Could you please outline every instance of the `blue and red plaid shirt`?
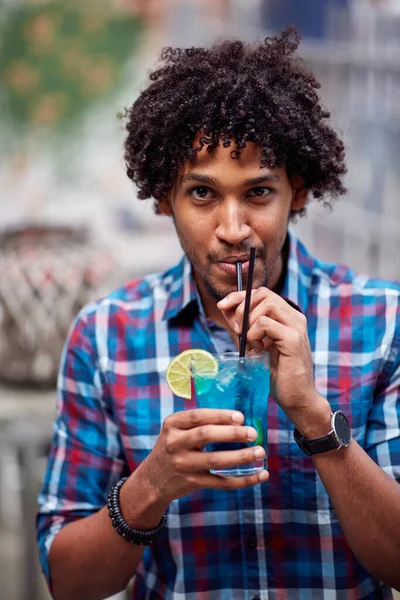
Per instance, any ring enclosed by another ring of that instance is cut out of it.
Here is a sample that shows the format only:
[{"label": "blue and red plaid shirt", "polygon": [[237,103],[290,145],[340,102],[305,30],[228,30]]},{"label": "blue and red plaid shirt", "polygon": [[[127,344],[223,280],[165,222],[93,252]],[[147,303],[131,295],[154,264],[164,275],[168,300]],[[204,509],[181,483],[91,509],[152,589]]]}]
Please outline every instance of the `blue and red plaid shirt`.
[{"label": "blue and red plaid shirt", "polygon": [[[164,419],[173,412],[194,407],[194,401],[173,396],[164,378],[170,359],[188,348],[201,348],[213,352],[229,349],[234,344],[227,333],[209,324],[201,308],[189,261],[185,258],[165,274],[153,275],[129,284],[83,310],[74,323],[64,350],[58,384],[58,412],[46,477],[39,500],[38,535],[41,559],[45,574],[49,577],[48,552],[55,535],[69,522],[91,514],[105,505],[108,489],[122,476],[133,472],[153,448]],[[268,461],[271,480],[254,488],[235,491],[200,490],[169,504],[167,525],[159,539],[145,550],[135,578],[133,598],[143,600],[246,600],[333,600],[393,598],[390,589],[366,572],[351,552],[327,494],[310,458],[303,454],[293,439],[293,425],[271,398],[268,419]],[[291,233],[287,274],[282,295],[306,315],[314,363],[316,386],[320,394],[328,399],[333,410],[341,409],[350,421],[354,438],[383,470],[400,482],[400,285],[361,277],[344,267],[323,263],[312,257]]]}]

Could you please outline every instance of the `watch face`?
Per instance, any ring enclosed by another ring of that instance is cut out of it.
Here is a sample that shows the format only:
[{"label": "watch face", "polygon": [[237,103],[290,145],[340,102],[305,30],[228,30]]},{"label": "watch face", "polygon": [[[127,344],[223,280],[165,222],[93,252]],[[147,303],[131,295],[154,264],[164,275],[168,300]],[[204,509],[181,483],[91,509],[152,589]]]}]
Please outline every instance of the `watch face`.
[{"label": "watch face", "polygon": [[350,442],[351,438],[351,430],[347,419],[344,414],[340,412],[336,412],[334,420],[334,430],[337,437],[340,442],[343,446],[348,446]]}]

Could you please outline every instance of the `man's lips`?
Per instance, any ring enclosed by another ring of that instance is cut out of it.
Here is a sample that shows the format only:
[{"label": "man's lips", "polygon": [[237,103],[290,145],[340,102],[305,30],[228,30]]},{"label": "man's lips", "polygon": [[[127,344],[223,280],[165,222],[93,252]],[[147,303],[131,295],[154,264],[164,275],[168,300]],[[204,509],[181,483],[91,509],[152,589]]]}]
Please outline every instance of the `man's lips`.
[{"label": "man's lips", "polygon": [[242,262],[242,274],[245,275],[248,271],[249,265],[249,261],[247,260],[243,262],[241,261],[236,260],[235,262],[224,262],[222,261],[215,263],[219,268],[220,269],[226,273],[232,276],[236,276],[236,263],[238,262]]},{"label": "man's lips", "polygon": [[219,262],[235,264],[238,262],[242,262],[243,263],[249,260],[249,259],[248,255],[233,255],[224,258],[217,262]]}]

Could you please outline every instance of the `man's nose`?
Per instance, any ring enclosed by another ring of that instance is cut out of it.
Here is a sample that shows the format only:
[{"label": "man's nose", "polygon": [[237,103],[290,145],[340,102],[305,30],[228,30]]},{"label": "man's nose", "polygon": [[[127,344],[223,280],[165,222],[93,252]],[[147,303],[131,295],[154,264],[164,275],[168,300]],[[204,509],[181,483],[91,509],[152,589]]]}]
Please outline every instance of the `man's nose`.
[{"label": "man's nose", "polygon": [[218,224],[215,233],[218,239],[231,245],[237,245],[250,237],[251,233],[251,229],[247,222],[245,206],[241,206],[239,202],[234,200],[221,203],[218,212]]}]

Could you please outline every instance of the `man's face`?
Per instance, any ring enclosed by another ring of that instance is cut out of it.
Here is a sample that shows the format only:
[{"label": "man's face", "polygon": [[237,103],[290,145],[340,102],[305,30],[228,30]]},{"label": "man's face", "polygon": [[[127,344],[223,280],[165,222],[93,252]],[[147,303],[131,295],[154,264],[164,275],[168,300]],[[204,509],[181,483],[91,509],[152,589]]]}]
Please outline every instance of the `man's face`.
[{"label": "man's face", "polygon": [[289,181],[285,168],[260,168],[260,147],[253,143],[248,143],[239,160],[232,159],[230,155],[232,148],[225,148],[221,144],[210,154],[205,146],[198,154],[195,160],[184,164],[168,198],[159,203],[161,212],[172,216],[180,242],[194,269],[194,275],[201,294],[218,301],[236,289],[236,261],[242,260],[243,279],[246,283],[250,246],[256,246],[256,260],[253,287],[267,286],[273,288],[277,283],[282,270],[281,252],[286,236],[289,217],[292,210],[299,210],[306,204],[307,190],[297,190],[293,182]]}]

